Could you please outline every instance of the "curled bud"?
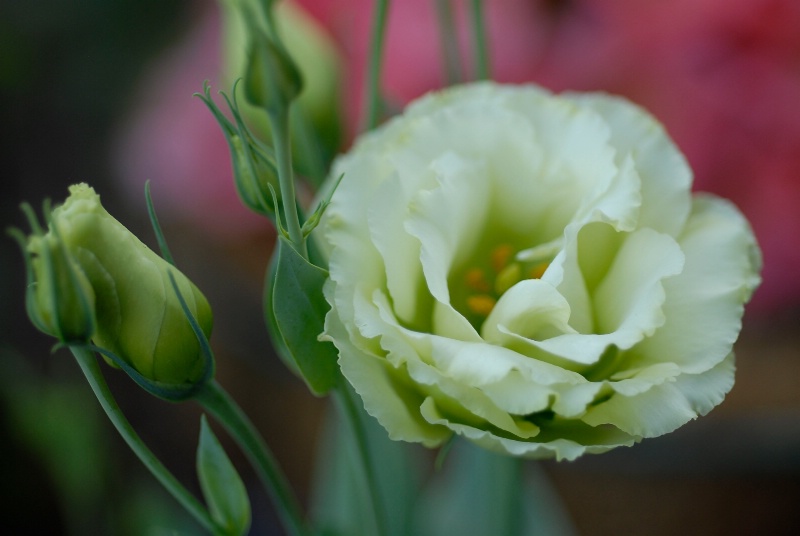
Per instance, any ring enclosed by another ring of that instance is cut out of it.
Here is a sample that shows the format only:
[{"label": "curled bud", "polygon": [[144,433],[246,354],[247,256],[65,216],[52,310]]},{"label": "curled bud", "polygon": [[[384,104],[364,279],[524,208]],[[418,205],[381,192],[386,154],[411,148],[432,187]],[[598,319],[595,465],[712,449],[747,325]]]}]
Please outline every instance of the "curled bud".
[{"label": "curled bud", "polygon": [[[205,371],[205,360],[198,340],[180,302],[181,298],[207,338],[212,328],[212,314],[207,300],[188,278],[146,246],[103,208],[95,191],[84,183],[70,186],[70,194],[65,203],[52,211],[48,232],[40,237],[33,236],[28,247],[34,255],[33,265],[38,294],[46,278],[46,263],[35,260],[44,258],[45,244],[55,243],[72,262],[72,268],[82,296],[93,294],[93,310],[96,323],[91,339],[96,346],[121,358],[147,379],[173,385],[197,382]],[[71,291],[60,288],[49,293],[70,296]],[[50,281],[69,281],[68,275],[50,277]],[[66,264],[51,263],[55,269],[64,271]],[[169,279],[174,277],[175,287]]]}]

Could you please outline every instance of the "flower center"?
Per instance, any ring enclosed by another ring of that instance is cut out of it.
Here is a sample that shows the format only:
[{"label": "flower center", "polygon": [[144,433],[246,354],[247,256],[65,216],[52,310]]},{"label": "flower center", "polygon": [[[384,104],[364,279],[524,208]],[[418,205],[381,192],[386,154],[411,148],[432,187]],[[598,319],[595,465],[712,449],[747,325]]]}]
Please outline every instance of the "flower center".
[{"label": "flower center", "polygon": [[520,262],[515,259],[514,248],[509,244],[500,244],[490,251],[488,267],[483,268],[476,266],[466,269],[463,282],[467,290],[465,305],[467,315],[473,323],[482,323],[491,312],[499,299],[505,292],[515,284],[524,279],[537,279],[542,277],[550,262],[541,262],[533,264]]}]

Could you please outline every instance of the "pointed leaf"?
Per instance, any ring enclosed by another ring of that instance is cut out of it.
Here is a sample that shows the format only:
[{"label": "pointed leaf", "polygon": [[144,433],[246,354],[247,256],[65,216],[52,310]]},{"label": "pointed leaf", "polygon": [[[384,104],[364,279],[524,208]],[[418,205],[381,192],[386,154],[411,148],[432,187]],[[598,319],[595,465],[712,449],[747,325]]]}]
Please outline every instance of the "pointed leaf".
[{"label": "pointed leaf", "polygon": [[272,303],[276,324],[286,346],[304,380],[315,395],[325,394],[336,384],[338,377],[337,350],[332,343],[319,341],[318,337],[323,331],[324,319],[329,307],[323,295],[323,286],[328,276],[326,271],[308,262],[295,250],[285,238],[279,236],[277,268],[272,297]]},{"label": "pointed leaf", "polygon": [[250,504],[245,487],[237,472],[203,416],[201,420],[201,427],[199,444],[197,454],[197,471],[202,491],[207,503],[212,517],[224,530],[224,534],[233,536],[246,534],[249,528],[251,516]]}]

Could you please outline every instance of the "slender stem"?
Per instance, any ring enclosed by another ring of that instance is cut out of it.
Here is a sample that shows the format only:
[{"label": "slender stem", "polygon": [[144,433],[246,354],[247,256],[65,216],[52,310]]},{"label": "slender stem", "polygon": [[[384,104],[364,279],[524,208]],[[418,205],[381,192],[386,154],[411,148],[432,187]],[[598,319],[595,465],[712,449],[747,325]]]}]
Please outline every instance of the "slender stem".
[{"label": "slender stem", "polygon": [[308,534],[298,502],[285,476],[270,450],[254,426],[243,411],[219,384],[215,380],[211,380],[200,389],[194,399],[220,422],[237,442],[252,464],[272,498],[285,529],[291,536],[303,536]]},{"label": "slender stem", "polygon": [[382,62],[387,16],[389,5],[389,0],[375,0],[367,76],[367,107],[366,130],[371,130],[378,124],[381,105],[380,83],[382,67]]},{"label": "slender stem", "polygon": [[297,137],[300,142],[304,164],[306,165],[308,178],[313,182],[315,187],[319,187],[327,175],[327,166],[318,133],[315,130],[305,111],[300,106],[295,106],[291,111],[291,126]]},{"label": "slender stem", "polygon": [[374,468],[374,462],[371,449],[369,447],[366,430],[353,397],[353,393],[345,382],[340,382],[334,393],[340,411],[347,420],[357,447],[363,473],[368,490],[368,494],[372,503],[372,511],[378,536],[387,535],[387,523],[386,510],[383,503],[383,495],[379,487]]},{"label": "slender stem", "polygon": [[485,21],[483,11],[483,0],[471,0],[471,16],[475,62],[475,77],[479,80],[485,80],[490,78],[490,70],[487,39],[486,34]]},{"label": "slender stem", "polygon": [[71,346],[70,348],[88,381],[94,393],[108,417],[127,444],[153,475],[198,522],[209,532],[218,533],[222,530],[212,519],[206,509],[172,474],[158,459],[144,443],[123,414],[116,402],[103,376],[95,356],[87,347]]},{"label": "slender stem", "polygon": [[299,219],[295,194],[293,170],[292,168],[289,123],[289,112],[287,108],[268,114],[269,121],[273,137],[277,167],[279,177],[280,191],[289,238],[299,253],[306,259],[308,258],[307,247],[302,232]]},{"label": "slender stem", "polygon": [[461,69],[456,28],[453,16],[453,12],[451,4],[451,0],[436,0],[436,7],[440,38],[442,55],[446,81],[447,85],[458,84],[461,80]]}]

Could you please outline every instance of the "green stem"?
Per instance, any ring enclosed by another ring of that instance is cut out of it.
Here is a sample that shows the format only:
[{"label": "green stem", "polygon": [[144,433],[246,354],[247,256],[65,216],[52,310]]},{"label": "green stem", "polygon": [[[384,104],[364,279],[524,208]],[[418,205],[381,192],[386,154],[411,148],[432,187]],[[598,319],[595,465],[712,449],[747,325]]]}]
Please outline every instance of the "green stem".
[{"label": "green stem", "polygon": [[252,464],[272,498],[282,522],[288,533],[293,536],[303,536],[308,534],[298,502],[283,472],[266,444],[246,415],[221,386],[213,379],[200,388],[194,399],[221,423],[237,442]]},{"label": "green stem", "polygon": [[377,477],[375,473],[372,452],[369,446],[365,428],[349,385],[343,380],[337,387],[334,392],[340,411],[348,422],[350,428],[358,450],[358,459],[361,463],[361,467],[372,505],[371,513],[373,513],[374,521],[378,536],[388,534],[386,512],[382,499],[383,495],[378,484]]},{"label": "green stem", "polygon": [[307,247],[302,232],[297,209],[291,155],[289,117],[289,109],[282,110],[268,114],[270,126],[273,137],[281,197],[284,211],[285,221],[290,240],[303,258],[308,259]]},{"label": "green stem", "polygon": [[295,106],[291,111],[291,127],[295,133],[302,152],[303,162],[307,168],[307,176],[317,189],[327,176],[327,166],[319,137],[305,111],[299,106]]},{"label": "green stem", "polygon": [[442,57],[447,85],[458,84],[461,80],[461,70],[456,29],[453,17],[453,12],[450,0],[436,0],[436,7],[440,38],[441,43]]},{"label": "green stem", "polygon": [[371,130],[378,124],[381,105],[380,83],[382,67],[382,61],[386,27],[387,15],[390,0],[376,0],[373,17],[367,77],[367,107],[366,130]]},{"label": "green stem", "polygon": [[116,402],[103,376],[94,354],[88,348],[77,346],[71,346],[70,348],[88,381],[94,393],[108,417],[127,444],[153,475],[198,522],[209,532],[219,533],[223,530],[213,521],[205,507],[182,485],[160,461],[144,443],[123,414]]},{"label": "green stem", "polygon": [[475,77],[479,80],[486,80],[490,78],[490,71],[488,50],[488,46],[486,36],[485,22],[483,12],[483,0],[471,0],[471,16],[475,62]]}]

